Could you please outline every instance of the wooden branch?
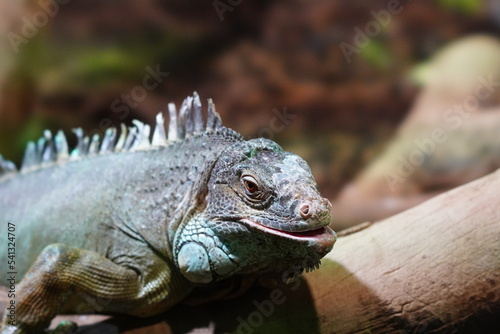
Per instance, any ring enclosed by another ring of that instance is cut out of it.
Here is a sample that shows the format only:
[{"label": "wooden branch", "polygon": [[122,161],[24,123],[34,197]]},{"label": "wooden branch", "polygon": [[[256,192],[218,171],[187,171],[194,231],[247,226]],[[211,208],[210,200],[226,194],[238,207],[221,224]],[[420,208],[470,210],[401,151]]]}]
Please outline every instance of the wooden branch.
[{"label": "wooden branch", "polygon": [[469,328],[469,332],[486,332],[487,326],[500,325],[500,201],[500,170],[494,173],[432,199],[423,204],[340,240],[319,271],[307,277],[320,321],[321,332],[349,333],[358,332],[384,332],[391,328],[395,331],[404,330],[411,333],[448,332],[464,332],[464,328]]},{"label": "wooden branch", "polygon": [[240,298],[197,307],[178,306],[165,315],[142,321],[122,317],[84,328],[83,334],[100,327],[99,333],[187,333],[196,329],[196,333],[401,333],[488,333],[500,327],[500,208],[500,170],[494,173],[434,198],[412,209],[350,235],[340,237],[332,252],[324,260],[320,269],[289,285],[270,289],[256,287]]}]

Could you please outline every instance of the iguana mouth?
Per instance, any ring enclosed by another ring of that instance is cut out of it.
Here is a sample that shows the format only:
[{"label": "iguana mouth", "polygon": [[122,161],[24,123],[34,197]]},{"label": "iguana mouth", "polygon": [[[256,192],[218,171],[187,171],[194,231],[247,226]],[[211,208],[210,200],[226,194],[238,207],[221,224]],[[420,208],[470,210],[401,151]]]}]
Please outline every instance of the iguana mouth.
[{"label": "iguana mouth", "polygon": [[295,232],[279,230],[268,227],[251,220],[247,219],[240,219],[239,221],[245,224],[250,227],[272,234],[285,238],[292,239],[300,241],[312,241],[320,244],[327,247],[332,247],[336,240],[336,233],[329,227],[325,226],[311,230],[305,231]]}]

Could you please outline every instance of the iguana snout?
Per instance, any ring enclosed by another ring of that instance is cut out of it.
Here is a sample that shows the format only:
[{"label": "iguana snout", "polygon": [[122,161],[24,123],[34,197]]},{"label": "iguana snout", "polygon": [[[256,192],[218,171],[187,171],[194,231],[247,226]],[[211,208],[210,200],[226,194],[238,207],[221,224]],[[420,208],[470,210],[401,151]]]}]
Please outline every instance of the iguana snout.
[{"label": "iguana snout", "polygon": [[324,198],[319,200],[317,199],[308,199],[300,201],[297,210],[297,214],[303,219],[313,219],[321,221],[331,220],[330,210],[332,206],[328,199]]}]

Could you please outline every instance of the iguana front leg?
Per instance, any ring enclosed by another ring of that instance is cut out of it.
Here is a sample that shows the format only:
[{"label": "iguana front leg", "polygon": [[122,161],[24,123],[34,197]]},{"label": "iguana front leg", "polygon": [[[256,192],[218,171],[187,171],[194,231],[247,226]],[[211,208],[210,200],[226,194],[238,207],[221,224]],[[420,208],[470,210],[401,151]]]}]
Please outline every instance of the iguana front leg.
[{"label": "iguana front leg", "polygon": [[[168,294],[170,283],[170,276],[167,264],[159,261],[153,273],[145,276],[141,275],[135,270],[119,265],[104,257],[94,252],[70,247],[62,244],[52,244],[45,248],[26,274],[18,286],[18,292],[16,300],[16,317],[15,326],[9,323],[9,319],[4,315],[2,333],[28,334],[43,333],[45,328],[49,326],[52,319],[62,310],[76,313],[84,307],[88,311],[127,313],[139,315],[151,315],[155,306],[157,311],[167,306],[165,300]],[[98,309],[93,305],[92,300],[97,300],[101,301]],[[169,303],[175,302],[175,297]]]}]

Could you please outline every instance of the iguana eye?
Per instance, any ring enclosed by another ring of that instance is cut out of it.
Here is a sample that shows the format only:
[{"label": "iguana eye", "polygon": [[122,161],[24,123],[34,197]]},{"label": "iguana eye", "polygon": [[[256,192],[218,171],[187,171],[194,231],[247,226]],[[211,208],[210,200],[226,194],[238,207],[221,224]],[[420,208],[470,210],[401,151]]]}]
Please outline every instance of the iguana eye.
[{"label": "iguana eye", "polygon": [[265,183],[261,183],[257,178],[247,172],[243,172],[240,177],[241,187],[240,189],[235,189],[237,194],[244,200],[246,204],[253,206],[255,208],[261,209],[265,207],[268,203],[271,198],[270,194],[270,190]]},{"label": "iguana eye", "polygon": [[259,187],[255,178],[249,175],[245,175],[241,178],[245,188],[245,190],[248,195],[253,197],[254,196],[259,193]]}]

